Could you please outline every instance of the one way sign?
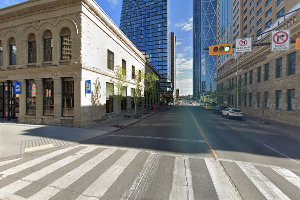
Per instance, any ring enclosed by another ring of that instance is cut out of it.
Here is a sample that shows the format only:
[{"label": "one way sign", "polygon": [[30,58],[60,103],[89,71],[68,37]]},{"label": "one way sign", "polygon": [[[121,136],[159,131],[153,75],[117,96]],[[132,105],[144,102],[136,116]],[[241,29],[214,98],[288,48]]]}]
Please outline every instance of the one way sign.
[{"label": "one way sign", "polygon": [[289,50],[290,46],[290,31],[288,30],[282,30],[280,31],[273,31],[272,34],[272,51],[280,51]]}]

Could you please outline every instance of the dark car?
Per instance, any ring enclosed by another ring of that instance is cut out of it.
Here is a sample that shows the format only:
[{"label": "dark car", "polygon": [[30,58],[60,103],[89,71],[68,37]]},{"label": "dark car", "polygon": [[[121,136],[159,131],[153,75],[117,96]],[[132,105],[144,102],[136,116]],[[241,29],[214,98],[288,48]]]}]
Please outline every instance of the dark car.
[{"label": "dark car", "polygon": [[225,108],[229,108],[226,106],[216,106],[213,112],[219,115],[222,114],[222,110],[227,109]]}]

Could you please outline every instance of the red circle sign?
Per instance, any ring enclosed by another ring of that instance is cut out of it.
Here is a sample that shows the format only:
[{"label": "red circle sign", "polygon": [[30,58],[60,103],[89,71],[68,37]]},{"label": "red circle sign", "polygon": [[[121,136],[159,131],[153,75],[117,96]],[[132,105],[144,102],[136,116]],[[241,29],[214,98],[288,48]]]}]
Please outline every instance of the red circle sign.
[{"label": "red circle sign", "polygon": [[246,41],[248,40],[240,40],[239,44],[241,45],[239,46],[246,46],[248,42]]},{"label": "red circle sign", "polygon": [[282,31],[278,31],[280,32],[275,33],[273,37],[273,42],[277,44],[283,44],[287,42],[289,36],[286,32]]}]

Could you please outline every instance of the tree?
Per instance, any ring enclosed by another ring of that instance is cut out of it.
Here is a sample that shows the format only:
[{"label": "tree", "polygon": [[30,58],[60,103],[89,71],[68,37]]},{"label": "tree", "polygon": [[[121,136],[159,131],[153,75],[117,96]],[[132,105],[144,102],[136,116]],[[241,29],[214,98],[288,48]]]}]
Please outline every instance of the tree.
[{"label": "tree", "polygon": [[134,100],[135,108],[135,115],[137,116],[138,112],[137,114],[137,107],[138,103],[141,103],[142,93],[142,91],[144,88],[142,83],[145,79],[145,73],[141,71],[135,71],[138,73],[136,73],[137,75],[134,80],[135,84],[135,88],[133,96]]},{"label": "tree", "polygon": [[[101,84],[99,80],[99,79],[98,77],[94,83],[93,82],[94,88],[92,92],[91,99],[91,103],[94,108],[93,107],[93,112],[96,112],[96,115],[100,115],[101,111],[97,109],[100,107],[101,103]],[[101,116],[97,116],[97,118],[99,117]]]},{"label": "tree", "polygon": [[148,95],[150,99],[154,100],[156,98],[157,92],[157,88],[158,80],[159,80],[157,76],[155,74],[151,73],[147,73],[145,76],[145,94],[147,94]]}]

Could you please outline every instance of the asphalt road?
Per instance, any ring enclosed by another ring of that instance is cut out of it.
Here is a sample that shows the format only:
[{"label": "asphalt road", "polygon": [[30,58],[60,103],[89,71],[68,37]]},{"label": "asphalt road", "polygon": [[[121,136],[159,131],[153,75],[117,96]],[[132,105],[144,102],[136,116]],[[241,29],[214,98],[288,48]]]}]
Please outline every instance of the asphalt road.
[{"label": "asphalt road", "polygon": [[228,120],[209,111],[200,110],[199,107],[175,107],[168,111],[156,114],[122,130],[95,138],[79,145],[73,145],[32,153],[25,154],[20,157],[11,157],[0,160],[0,199],[8,198],[15,199],[34,199],[38,200],[51,199],[67,200],[76,199],[145,199],[149,200],[168,199],[182,200],[187,199],[256,199],[300,199],[300,141],[296,141],[279,132],[255,126],[252,122],[244,121]]}]

